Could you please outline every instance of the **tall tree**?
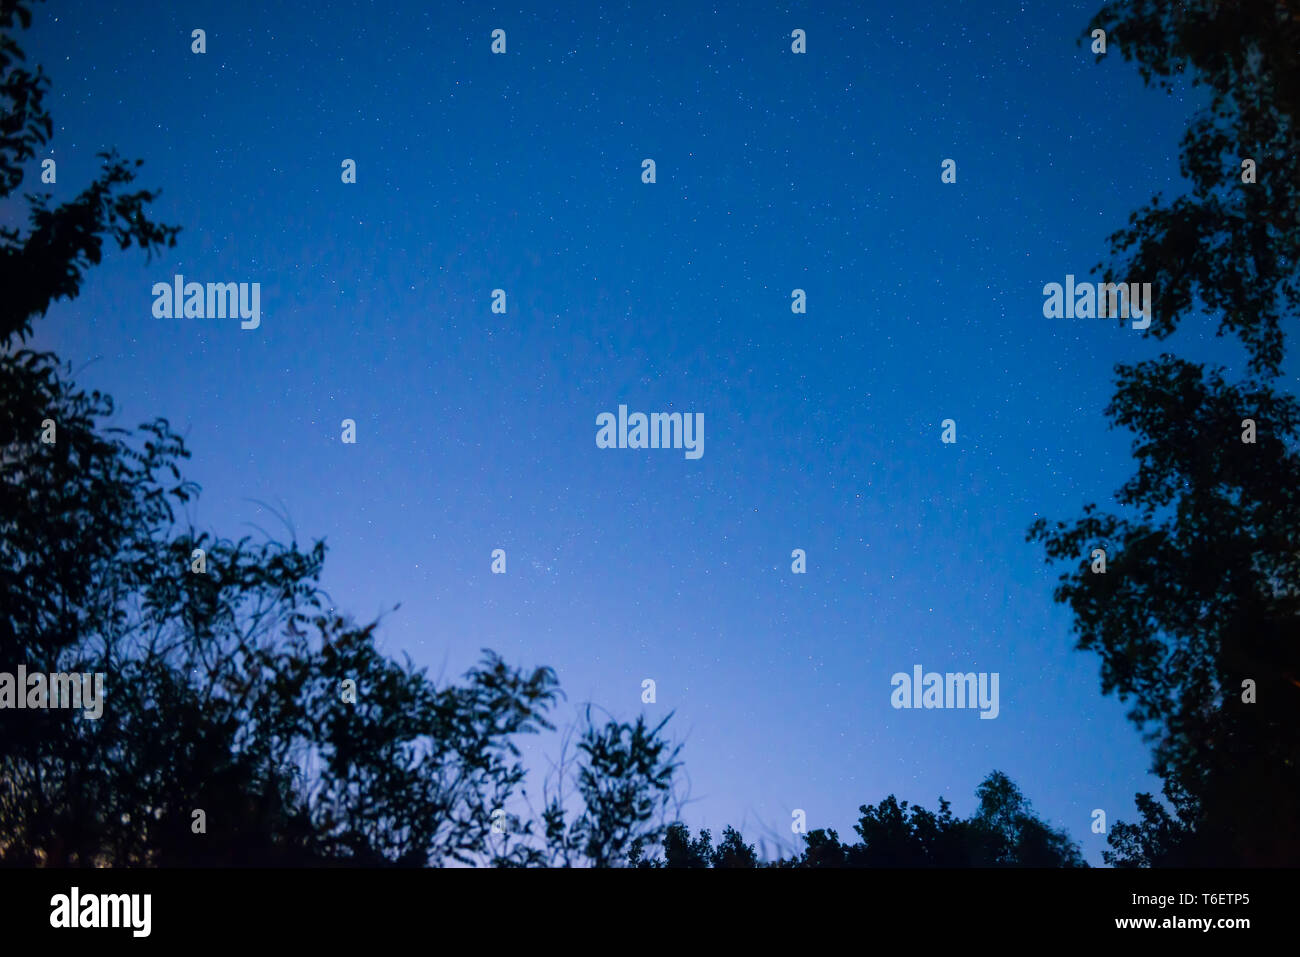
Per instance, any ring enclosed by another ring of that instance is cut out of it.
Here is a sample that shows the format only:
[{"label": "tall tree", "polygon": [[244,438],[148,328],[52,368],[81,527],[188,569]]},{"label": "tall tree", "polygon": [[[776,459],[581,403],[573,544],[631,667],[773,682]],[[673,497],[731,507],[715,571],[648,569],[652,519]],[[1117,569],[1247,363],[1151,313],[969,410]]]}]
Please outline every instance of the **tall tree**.
[{"label": "tall tree", "polygon": [[[1117,494],[1126,515],[1103,514],[1090,504],[1077,522],[1035,522],[1029,535],[1044,543],[1049,560],[1070,564],[1055,595],[1072,609],[1078,648],[1100,655],[1102,690],[1130,703],[1129,715],[1154,745],[1154,769],[1184,800],[1178,813],[1193,819],[1196,844],[1178,852],[1202,865],[1293,863],[1300,860],[1300,837],[1293,809],[1300,805],[1300,454],[1300,405],[1263,384],[1231,384],[1219,373],[1168,356],[1121,370],[1118,392],[1106,412],[1114,423],[1133,430],[1137,473]],[[1245,417],[1255,422],[1255,443],[1242,442]],[[1104,551],[1104,572],[1094,553]]]},{"label": "tall tree", "polygon": [[1106,278],[1152,282],[1156,299],[1151,333],[1162,339],[1204,312],[1218,317],[1218,334],[1236,337],[1246,349],[1250,379],[1233,383],[1222,368],[1208,369],[1172,356],[1116,367],[1117,394],[1105,411],[1113,425],[1133,431],[1137,472],[1116,494],[1120,514],[1101,512],[1091,503],[1075,522],[1034,521],[1028,537],[1043,544],[1049,561],[1066,564],[1055,597],[1072,609],[1077,647],[1100,655],[1102,692],[1117,694],[1153,746],[1154,769],[1163,779],[1167,807],[1148,793],[1137,796],[1141,822],[1113,827],[1107,861],[1132,866],[1171,864],[1293,864],[1300,859],[1300,837],[1293,809],[1300,804],[1300,471],[1296,401],[1276,389],[1285,351],[1286,323],[1300,303],[1300,153],[1296,121],[1300,100],[1300,13],[1289,0],[1189,0],[1178,5],[1122,0],[1098,12],[1084,35],[1100,28],[1149,85],[1170,91],[1181,82],[1207,89],[1207,102],[1191,119],[1182,140],[1179,166],[1191,189],[1169,203],[1157,195],[1112,236]]},{"label": "tall tree", "polygon": [[1151,333],[1162,339],[1172,334],[1182,321],[1204,311],[1219,318],[1219,332],[1234,335],[1248,348],[1253,372],[1276,373],[1284,355],[1284,318],[1295,316],[1300,303],[1300,129],[1296,128],[1300,109],[1300,11],[1292,0],[1184,0],[1178,3],[1119,0],[1098,11],[1080,41],[1086,43],[1095,28],[1108,31],[1108,49],[1135,63],[1146,84],[1167,91],[1182,83],[1208,90],[1208,102],[1191,117],[1181,142],[1180,169],[1191,189],[1168,203],[1159,193],[1130,217],[1128,226],[1113,235],[1106,279],[1152,282],[1156,300]]}]

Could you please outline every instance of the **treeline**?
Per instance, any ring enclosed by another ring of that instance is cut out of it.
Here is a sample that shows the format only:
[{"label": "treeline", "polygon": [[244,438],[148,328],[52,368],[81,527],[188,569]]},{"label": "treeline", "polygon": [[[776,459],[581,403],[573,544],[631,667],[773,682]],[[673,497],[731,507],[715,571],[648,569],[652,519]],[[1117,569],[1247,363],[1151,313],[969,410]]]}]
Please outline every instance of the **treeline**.
[{"label": "treeline", "polygon": [[646,868],[752,868],[765,866],[781,868],[970,867],[1087,867],[1076,844],[1061,830],[1051,828],[1034,814],[1029,803],[1007,775],[993,771],[977,789],[978,808],[967,820],[953,816],[949,802],[940,797],[938,813],[889,796],[878,804],[860,806],[856,842],[843,843],[834,829],[814,829],[803,836],[805,847],[800,853],[765,863],[736,830],[726,826],[716,848],[709,830],[700,830],[694,841],[683,823],[673,823],[664,834],[661,857],[647,861],[635,847],[629,861],[632,866]]}]

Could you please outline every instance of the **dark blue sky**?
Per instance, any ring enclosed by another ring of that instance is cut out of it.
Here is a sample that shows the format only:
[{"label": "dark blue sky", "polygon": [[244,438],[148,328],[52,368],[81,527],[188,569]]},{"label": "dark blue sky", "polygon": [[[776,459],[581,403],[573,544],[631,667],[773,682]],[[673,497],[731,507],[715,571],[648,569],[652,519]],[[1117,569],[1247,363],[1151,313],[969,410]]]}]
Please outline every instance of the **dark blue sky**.
[{"label": "dark blue sky", "polygon": [[[941,793],[968,814],[980,779],[999,767],[1097,863],[1104,839],[1088,832],[1092,808],[1131,819],[1134,790],[1159,790],[1121,703],[1100,697],[1096,658],[1072,651],[1067,612],[1050,601],[1055,575],[1023,533],[1037,515],[1069,519],[1088,501],[1106,501],[1131,470],[1127,435],[1105,428],[1113,363],[1158,354],[1162,345],[1114,322],[1043,318],[1043,284],[1096,275],[1108,235],[1157,190],[1177,191],[1177,143],[1190,104],[1144,88],[1116,50],[1101,64],[1075,42],[1099,1],[1054,3],[762,4],[283,3],[267,6],[139,1],[47,3],[23,43],[51,75],[60,198],[89,181],[104,146],[146,160],[140,185],[163,189],[154,216],[184,226],[177,248],[159,261],[112,253],[75,302],[58,304],[38,326],[38,342],[72,359],[82,384],[111,391],[127,426],[163,413],[187,435],[203,494],[193,518],[227,536],[280,527],[259,501],[286,509],[301,541],[323,536],[331,547],[325,582],[338,605],[364,619],[402,603],[383,626],[383,648],[453,677],[490,646],[520,665],[554,665],[573,706],[590,699],[623,718],[641,711],[641,679],[657,681],[656,716],[673,709],[691,786],[688,824],[789,836],[791,810],[849,836],[858,806],[891,794],[932,807]],[[179,273],[198,281],[261,282],[261,328],[247,332],[231,319],[154,319],[150,287]],[[1000,715],[890,707],[890,675],[924,669],[1000,673]],[[597,449],[595,416],[618,408],[704,413],[705,453]],[[1191,358],[1235,358],[1235,346],[1179,336],[1173,345]],[[489,574],[494,547],[507,549],[508,574]],[[807,575],[791,574],[791,549],[807,550]],[[807,30],[808,54],[790,53],[792,29]],[[191,54],[191,29],[207,30],[207,54]],[[507,54],[491,55],[490,32],[507,30]],[[793,288],[807,290],[808,314],[791,314]],[[939,182],[943,159],[957,160],[957,184]],[[957,444],[940,443],[942,419],[957,421]],[[343,159],[357,160],[357,184],[340,183]],[[342,419],[357,421],[357,444],[340,442]],[[641,183],[642,159],[656,160],[658,183]],[[489,311],[496,287],[507,290],[507,314]]]}]

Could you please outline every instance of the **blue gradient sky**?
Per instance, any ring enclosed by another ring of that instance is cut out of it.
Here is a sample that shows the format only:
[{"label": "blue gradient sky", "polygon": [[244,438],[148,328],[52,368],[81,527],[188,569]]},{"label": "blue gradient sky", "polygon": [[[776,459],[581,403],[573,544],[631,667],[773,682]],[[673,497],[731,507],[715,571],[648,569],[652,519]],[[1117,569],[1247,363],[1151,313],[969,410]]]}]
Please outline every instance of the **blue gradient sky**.
[{"label": "blue gradient sky", "polygon": [[[1177,191],[1177,143],[1190,103],[1148,90],[1115,51],[1102,65],[1075,42],[1098,3],[909,3],[890,13],[860,4],[677,4],[283,3],[259,10],[223,2],[54,2],[41,6],[24,46],[51,74],[59,198],[83,186],[106,145],[146,160],[140,185],[162,188],[155,218],[183,225],[178,247],[161,260],[111,253],[76,301],[52,308],[36,340],[72,360],[82,383],[112,392],[126,426],[163,413],[187,436],[203,494],[193,518],[227,536],[279,525],[259,501],[283,506],[302,541],[324,536],[331,549],[324,582],[339,606],[364,619],[402,603],[383,626],[383,647],[452,677],[490,646],[520,665],[554,665],[574,707],[590,699],[623,718],[639,713],[642,678],[658,682],[654,716],[673,710],[691,785],[688,824],[789,836],[791,809],[849,836],[860,805],[894,794],[933,807],[941,793],[968,814],[980,779],[999,767],[1097,863],[1105,840],[1088,832],[1092,808],[1131,819],[1134,790],[1159,790],[1121,703],[1100,697],[1096,658],[1072,651],[1067,612],[1050,601],[1055,575],[1023,533],[1037,515],[1069,519],[1088,501],[1106,501],[1131,471],[1127,435],[1105,428],[1113,363],[1158,354],[1161,345],[1112,322],[1042,318],[1043,284],[1093,274],[1108,235],[1157,190]],[[153,319],[150,286],[180,273],[193,280],[261,282],[262,327],[244,333],[237,320]],[[634,410],[704,412],[705,454],[597,449],[595,416],[622,403]],[[912,669],[1000,672],[1001,712],[892,710],[889,676]],[[1173,345],[1191,358],[1234,357],[1236,347],[1179,336]],[[508,574],[488,573],[494,547],[508,550]],[[940,444],[940,420],[957,420],[957,446]],[[491,56],[489,32],[507,30],[508,54]],[[792,288],[807,289],[808,315],[790,313]],[[508,314],[489,312],[493,287],[508,291]],[[941,160],[957,160],[958,184],[940,184]],[[206,29],[208,53],[191,55],[189,32]],[[808,54],[789,52],[794,27],[808,31]],[[358,184],[339,182],[344,157],[358,161]],[[808,574],[790,573],[794,547],[807,549]],[[357,420],[357,445],[340,443],[342,419]],[[644,157],[657,160],[658,183],[639,181]]]}]

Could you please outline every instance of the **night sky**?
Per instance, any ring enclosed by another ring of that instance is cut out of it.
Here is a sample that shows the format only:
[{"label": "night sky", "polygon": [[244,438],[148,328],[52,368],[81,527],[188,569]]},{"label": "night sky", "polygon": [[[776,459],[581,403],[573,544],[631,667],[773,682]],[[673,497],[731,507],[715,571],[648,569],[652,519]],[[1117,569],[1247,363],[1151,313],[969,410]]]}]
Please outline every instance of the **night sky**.
[{"label": "night sky", "polygon": [[[280,3],[49,2],[20,42],[51,76],[57,199],[68,198],[93,178],[103,147],[145,160],[138,186],[163,190],[151,216],[184,229],[162,259],[111,252],[79,296],[38,321],[36,343],[72,361],[78,383],[112,393],[124,427],[164,414],[187,438],[203,495],[189,517],[223,535],[290,534],[271,509],[287,514],[300,543],[324,536],[330,548],[324,583],[336,605],[363,621],[386,612],[380,646],[451,680],[490,646],[516,665],[553,665],[568,696],[562,722],[590,700],[620,718],[673,713],[691,790],[686,823],[791,842],[791,811],[851,839],[858,806],[892,794],[934,808],[941,794],[968,815],[978,782],[998,767],[1097,864],[1105,838],[1089,831],[1091,809],[1132,820],[1134,791],[1160,789],[1122,702],[1100,696],[1097,657],[1073,651],[1067,611],[1050,600],[1056,574],[1024,533],[1034,517],[1073,518],[1087,501],[1105,502],[1132,471],[1128,435],[1105,424],[1114,363],[1157,355],[1164,345],[1116,321],[1043,318],[1044,284],[1098,278],[1108,236],[1157,191],[1179,192],[1178,138],[1195,101],[1148,90],[1114,47],[1100,64],[1077,40],[1100,1],[1047,3],[701,4]],[[154,318],[151,287],[179,274],[198,282],[261,282],[261,327],[245,332],[237,319]],[[1000,673],[1000,712],[893,709],[890,675],[924,670]],[[596,415],[630,411],[703,413],[705,454],[596,447]],[[1200,340],[1191,322],[1170,345],[1190,358],[1236,359],[1235,344]],[[506,549],[507,574],[490,574],[492,549]],[[807,54],[791,53],[791,30],[806,30]],[[807,290],[807,314],[791,312],[793,289]],[[957,183],[941,183],[941,162],[956,160]],[[791,572],[793,549],[806,550],[807,574]],[[506,314],[491,312],[493,288],[506,290]],[[356,160],[356,184],[340,182],[343,160]],[[490,52],[495,28],[506,30],[507,53]],[[343,419],[356,420],[356,444],[341,442]],[[656,681],[657,702],[641,704],[644,678]],[[206,30],[206,54],[190,52],[195,28]],[[956,444],[940,442],[945,418],[956,420]],[[655,160],[657,183],[642,183],[644,158]]]}]

